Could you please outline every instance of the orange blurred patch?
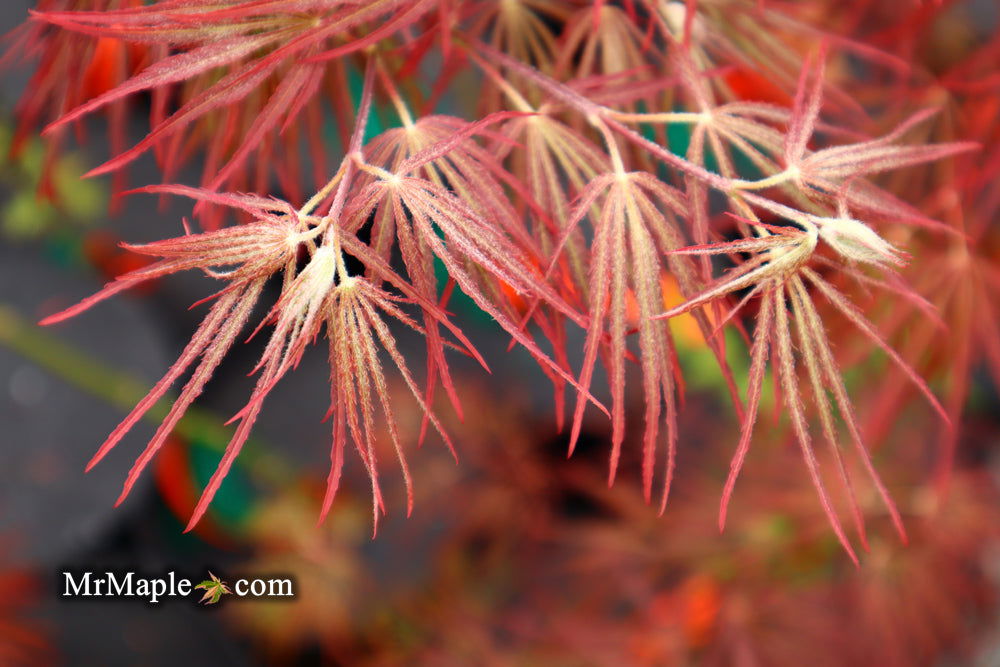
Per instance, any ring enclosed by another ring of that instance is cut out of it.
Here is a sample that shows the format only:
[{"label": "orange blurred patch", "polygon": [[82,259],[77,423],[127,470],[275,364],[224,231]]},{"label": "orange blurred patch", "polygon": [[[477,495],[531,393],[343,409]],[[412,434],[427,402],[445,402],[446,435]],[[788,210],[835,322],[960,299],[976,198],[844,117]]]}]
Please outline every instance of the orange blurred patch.
[{"label": "orange blurred patch", "polygon": [[[696,320],[689,312],[670,319],[672,333],[679,341],[689,346],[700,346],[705,345],[706,341]],[[681,293],[674,277],[668,273],[663,272],[660,280],[664,311],[683,303],[686,299]],[[718,320],[715,313],[711,308],[703,310],[709,323],[714,326]]]},{"label": "orange blurred patch", "polygon": [[[96,231],[87,235],[83,241],[83,254],[89,263],[96,268],[105,279],[111,280],[125,273],[143,268],[154,262],[154,258],[138,255],[121,248],[119,238],[107,231]],[[152,280],[141,283],[134,288],[138,293],[149,293],[154,290],[158,281]]]},{"label": "orange blurred patch", "polygon": [[710,577],[706,575],[694,575],[683,584],[679,592],[683,610],[682,615],[684,635],[688,645],[694,648],[701,648],[706,646],[711,642],[719,615],[722,595],[717,583]]},{"label": "orange blurred patch", "polygon": [[503,280],[498,280],[504,298],[515,310],[520,315],[524,315],[527,311],[528,305],[526,301],[513,287]]},{"label": "orange blurred patch", "polygon": [[[85,98],[93,98],[108,92],[145,66],[149,48],[142,43],[129,42],[113,37],[99,37],[83,75],[82,90]],[[122,3],[124,8],[141,6],[143,2],[130,0]]]},{"label": "orange blurred patch", "polygon": [[120,39],[108,37],[99,37],[92,56],[83,76],[83,92],[89,98],[96,97],[114,88],[122,79],[126,54],[126,44]]},{"label": "orange blurred patch", "polygon": [[763,75],[751,69],[737,65],[723,76],[724,81],[737,98],[744,101],[768,103],[784,106],[790,106],[792,102],[791,96]]},{"label": "orange blurred patch", "polygon": [[676,664],[679,656],[703,649],[711,644],[715,635],[722,603],[722,592],[716,581],[708,575],[694,574],[683,581],[675,588],[663,591],[654,596],[642,614],[643,620],[629,641],[629,652],[635,664],[644,665]]}]

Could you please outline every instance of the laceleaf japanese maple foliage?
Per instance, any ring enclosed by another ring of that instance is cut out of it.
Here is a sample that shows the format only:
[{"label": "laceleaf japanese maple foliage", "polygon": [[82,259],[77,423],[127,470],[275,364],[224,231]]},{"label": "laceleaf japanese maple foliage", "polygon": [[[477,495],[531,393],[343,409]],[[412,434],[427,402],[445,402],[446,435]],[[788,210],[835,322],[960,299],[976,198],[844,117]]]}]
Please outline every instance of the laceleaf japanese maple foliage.
[{"label": "laceleaf japanese maple foliage", "polygon": [[[898,56],[816,24],[820,3],[644,0],[620,3],[441,0],[164,0],[148,3],[67,0],[40,4],[22,37],[43,62],[21,108],[26,127],[48,121],[43,133],[55,139],[93,113],[150,94],[150,133],[126,150],[115,140],[112,157],[89,174],[122,173],[139,155],[152,150],[168,183],[188,161],[203,164],[201,186],[151,185],[142,191],[193,196],[201,231],[131,249],[159,259],[45,323],[75,314],[146,279],[197,268],[224,283],[181,358],[98,451],[97,461],[192,365],[195,371],[128,479],[123,497],[248,323],[266,280],[279,275],[282,292],[255,331],[271,330],[253,390],[231,442],[190,523],[196,523],[238,454],[269,392],[321,336],[329,339],[333,449],[325,513],[338,486],[348,439],[371,479],[375,518],[384,509],[373,442],[377,411],[387,420],[408,490],[411,484],[380,360],[390,359],[433,428],[452,446],[432,411],[437,386],[461,410],[446,358],[453,352],[484,360],[454,322],[447,303],[457,287],[535,359],[553,383],[561,424],[565,390],[578,394],[568,434],[571,454],[590,403],[611,418],[609,482],[614,481],[625,437],[630,367],[637,367],[645,406],[641,480],[647,501],[658,478],[664,511],[679,449],[688,446],[678,417],[684,395],[684,360],[673,340],[670,318],[691,312],[742,424],[720,513],[720,526],[752,438],[769,365],[779,405],[832,527],[851,558],[857,559],[811,446],[816,428],[830,451],[862,546],[868,544],[843,450],[853,451],[904,536],[904,527],[872,461],[831,334],[831,320],[846,319],[857,339],[880,350],[948,422],[956,411],[943,409],[928,386],[861,311],[845,281],[912,304],[933,321],[932,307],[896,273],[912,259],[904,240],[917,232],[964,244],[962,233],[876,181],[883,172],[909,169],[972,151],[978,144],[955,137],[939,142],[907,141],[935,112],[918,103],[888,132],[879,123],[880,104],[861,105],[848,93],[847,57],[857,66],[902,82],[914,75]],[[422,382],[412,375],[385,319],[397,321],[426,335],[428,372]],[[112,85],[83,90],[65,75],[98,51],[122,58]],[[768,93],[741,99],[741,77],[768,82]],[[369,138],[372,115],[400,123]],[[745,378],[734,373],[729,360],[741,352],[750,359]],[[604,365],[609,407],[595,381]],[[583,331],[579,350],[569,344],[573,328]]]}]

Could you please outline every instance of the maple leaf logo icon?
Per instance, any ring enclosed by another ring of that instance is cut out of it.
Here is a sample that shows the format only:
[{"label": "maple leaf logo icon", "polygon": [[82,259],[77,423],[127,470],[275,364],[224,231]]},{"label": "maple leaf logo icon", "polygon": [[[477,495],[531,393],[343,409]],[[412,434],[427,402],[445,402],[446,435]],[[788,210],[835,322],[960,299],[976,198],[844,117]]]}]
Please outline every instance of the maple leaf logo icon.
[{"label": "maple leaf logo icon", "polygon": [[194,589],[204,589],[206,592],[198,602],[205,604],[217,604],[224,594],[231,594],[232,592],[225,582],[222,581],[209,570],[210,579],[200,582]]}]

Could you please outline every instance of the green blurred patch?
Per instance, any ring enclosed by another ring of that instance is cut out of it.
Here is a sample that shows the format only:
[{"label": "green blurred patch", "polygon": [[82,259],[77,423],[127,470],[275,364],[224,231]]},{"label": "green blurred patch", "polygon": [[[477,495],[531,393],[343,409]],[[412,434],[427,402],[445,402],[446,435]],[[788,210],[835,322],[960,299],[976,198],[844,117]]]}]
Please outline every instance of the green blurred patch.
[{"label": "green blurred patch", "polygon": [[50,198],[39,195],[45,167],[45,148],[41,140],[31,139],[15,156],[11,155],[12,128],[8,120],[2,120],[0,127],[0,180],[10,193],[0,212],[0,235],[12,240],[33,240],[67,228],[82,228],[91,226],[100,219],[107,206],[107,191],[99,182],[81,178],[86,170],[82,160],[75,154],[62,155],[57,159],[50,176],[54,196]]},{"label": "green blurred patch", "polygon": [[[209,511],[216,520],[224,526],[240,528],[244,526],[256,503],[256,494],[251,480],[243,465],[234,465],[223,480],[213,499]],[[195,439],[191,442],[190,453],[191,465],[196,487],[201,489],[207,486],[219,463],[218,445],[214,442]]]}]

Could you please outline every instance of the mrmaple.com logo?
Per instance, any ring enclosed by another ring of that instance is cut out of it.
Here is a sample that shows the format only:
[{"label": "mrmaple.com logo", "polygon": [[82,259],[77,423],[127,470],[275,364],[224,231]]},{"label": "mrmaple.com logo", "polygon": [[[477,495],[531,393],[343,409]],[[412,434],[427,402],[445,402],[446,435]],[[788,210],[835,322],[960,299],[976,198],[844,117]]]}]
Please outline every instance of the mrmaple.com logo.
[{"label": "mrmaple.com logo", "polygon": [[100,573],[89,571],[62,571],[61,596],[65,598],[133,598],[155,604],[166,598],[178,598],[199,597],[198,602],[205,604],[216,604],[225,596],[233,595],[238,598],[295,598],[293,579],[289,577],[261,577],[236,579],[231,586],[209,570],[208,577],[195,584],[194,580],[178,576],[176,572],[170,571],[159,577],[142,576],[132,571],[108,571]]}]

